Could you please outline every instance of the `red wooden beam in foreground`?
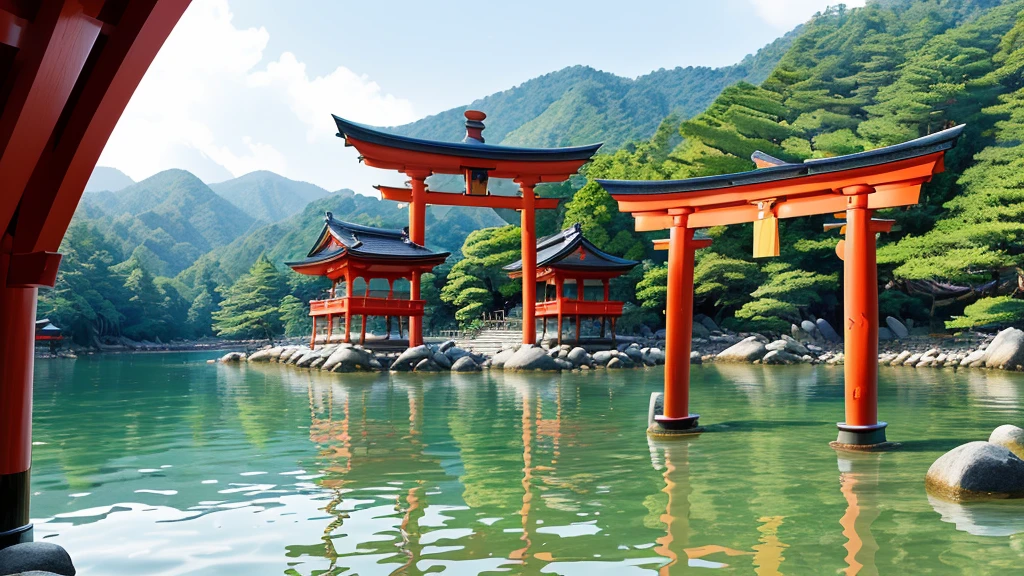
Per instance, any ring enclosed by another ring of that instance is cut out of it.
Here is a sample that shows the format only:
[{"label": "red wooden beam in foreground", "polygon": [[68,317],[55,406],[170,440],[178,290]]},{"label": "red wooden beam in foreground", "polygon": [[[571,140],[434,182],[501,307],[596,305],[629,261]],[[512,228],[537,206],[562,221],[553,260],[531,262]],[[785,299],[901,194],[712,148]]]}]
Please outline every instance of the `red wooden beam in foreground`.
[{"label": "red wooden beam in foreground", "polygon": [[189,4],[189,0],[26,0],[18,2],[0,2],[0,43],[17,50],[13,64],[0,79],[0,273],[0,548],[32,539],[32,527],[29,521],[29,483],[31,459],[31,420],[35,309],[38,288],[53,285],[61,256],[56,253],[90,175],[112,131],[146,70]]}]

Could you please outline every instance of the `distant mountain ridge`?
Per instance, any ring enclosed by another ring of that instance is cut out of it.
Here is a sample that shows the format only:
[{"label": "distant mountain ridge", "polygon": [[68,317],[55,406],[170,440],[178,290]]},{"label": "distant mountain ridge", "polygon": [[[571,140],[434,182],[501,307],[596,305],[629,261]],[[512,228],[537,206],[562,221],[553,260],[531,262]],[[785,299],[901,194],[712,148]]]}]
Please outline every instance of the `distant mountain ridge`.
[{"label": "distant mountain ridge", "polygon": [[488,114],[484,135],[488,143],[508,145],[553,147],[578,145],[604,141],[603,152],[616,149],[631,141],[649,139],[661,121],[673,113],[685,119],[700,113],[728,86],[740,81],[759,84],[765,80],[799,34],[800,26],[734,65],[719,68],[697,67],[661,69],[633,80],[586,66],[573,66],[532,79],[510,89],[405,125],[388,128],[396,133],[414,137],[456,142],[464,137],[463,111],[477,108]]},{"label": "distant mountain ridge", "polygon": [[162,172],[117,192],[100,192],[91,194],[83,198],[84,209],[103,231],[123,245],[125,254],[132,254],[144,261],[154,274],[173,275],[187,267],[203,254],[217,247],[228,244],[249,230],[256,220],[217,194],[190,172],[175,169]]},{"label": "distant mountain ridge", "polygon": [[127,187],[135,183],[131,178],[121,171],[115,168],[102,166],[97,166],[93,171],[85,187],[85,192],[118,191]]},{"label": "distant mountain ridge", "polygon": [[280,221],[303,210],[308,203],[331,194],[327,190],[307,182],[292,180],[267,170],[260,170],[226,181],[209,185],[212,190],[255,219],[271,223]]}]

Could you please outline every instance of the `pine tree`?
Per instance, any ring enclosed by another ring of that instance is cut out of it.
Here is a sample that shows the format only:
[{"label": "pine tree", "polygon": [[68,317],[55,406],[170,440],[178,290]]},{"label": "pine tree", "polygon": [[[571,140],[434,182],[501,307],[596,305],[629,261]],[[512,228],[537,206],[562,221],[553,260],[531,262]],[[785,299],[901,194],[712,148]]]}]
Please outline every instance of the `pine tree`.
[{"label": "pine tree", "polygon": [[282,333],[283,329],[278,306],[287,286],[279,272],[266,256],[262,255],[247,273],[242,276],[229,288],[219,288],[224,297],[218,310],[212,315],[214,322],[213,328],[220,337],[251,338],[265,337],[273,342],[273,337]]}]

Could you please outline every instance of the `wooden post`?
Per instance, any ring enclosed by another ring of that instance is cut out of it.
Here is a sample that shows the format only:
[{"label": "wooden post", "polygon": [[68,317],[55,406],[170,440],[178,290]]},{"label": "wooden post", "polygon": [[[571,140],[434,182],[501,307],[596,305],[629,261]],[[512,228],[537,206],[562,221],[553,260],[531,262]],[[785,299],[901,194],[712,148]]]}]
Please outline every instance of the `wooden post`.
[{"label": "wooden post", "polygon": [[666,355],[664,393],[664,414],[655,417],[658,424],[667,429],[688,429],[696,426],[698,415],[689,413],[690,352],[692,328],[694,257],[693,230],[687,226],[688,216],[692,209],[683,209],[673,215],[673,224],[670,229],[666,313]]},{"label": "wooden post", "polygon": [[352,315],[351,308],[353,295],[354,297],[353,282],[353,277],[347,268],[345,273],[346,293],[345,324],[345,331],[344,342],[349,343],[350,341],[351,321]]},{"label": "wooden post", "polygon": [[[410,218],[409,237],[412,242],[421,246],[425,244],[425,224],[426,190],[425,179],[431,172],[424,170],[422,171],[406,171],[411,179],[411,187]],[[422,344],[422,316],[409,316],[409,344],[411,348]],[[420,279],[420,274],[417,270],[410,276],[410,300],[419,300],[421,292]]]},{"label": "wooden post", "polygon": [[316,327],[317,317],[312,315],[312,331],[310,348],[315,350],[316,331]]},{"label": "wooden post", "polygon": [[853,186],[842,191],[847,196],[846,227],[845,241],[841,244],[844,267],[844,334],[845,422],[839,424],[839,444],[870,445],[884,443],[886,422],[878,422],[877,411],[878,348],[878,294],[875,231],[871,221],[873,210],[868,208],[868,195],[874,190],[867,186]]},{"label": "wooden post", "polygon": [[327,327],[326,344],[330,343],[333,327],[333,317],[330,313],[327,316]]},{"label": "wooden post", "polygon": [[523,344],[536,344],[536,326],[535,322],[536,304],[536,243],[535,220],[535,180],[519,180],[522,193],[521,228],[522,282],[523,316]]}]

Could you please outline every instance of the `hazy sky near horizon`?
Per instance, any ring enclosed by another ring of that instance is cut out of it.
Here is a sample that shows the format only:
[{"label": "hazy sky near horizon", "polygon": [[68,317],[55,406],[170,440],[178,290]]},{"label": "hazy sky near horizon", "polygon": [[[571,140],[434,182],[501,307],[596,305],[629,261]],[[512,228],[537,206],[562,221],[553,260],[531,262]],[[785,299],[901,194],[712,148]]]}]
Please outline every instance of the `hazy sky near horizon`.
[{"label": "hazy sky near horizon", "polygon": [[[137,181],[169,168],[185,168],[211,184],[263,168],[333,190],[347,187],[368,194],[373,183],[398,183],[401,179],[356,163],[356,154],[336,137],[330,113],[373,125],[399,125],[464,104],[567,66],[582,64],[630,78],[675,66],[723,66],[735,63],[837,1],[833,0],[635,0],[627,3],[611,0],[521,0],[514,2],[456,0],[433,2],[398,0],[379,2],[344,0],[193,0],[131,100],[98,163],[118,168]],[[848,6],[863,5],[864,0],[846,0]]]}]

